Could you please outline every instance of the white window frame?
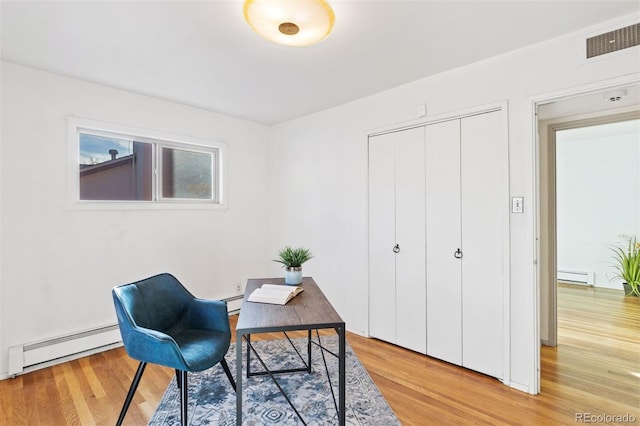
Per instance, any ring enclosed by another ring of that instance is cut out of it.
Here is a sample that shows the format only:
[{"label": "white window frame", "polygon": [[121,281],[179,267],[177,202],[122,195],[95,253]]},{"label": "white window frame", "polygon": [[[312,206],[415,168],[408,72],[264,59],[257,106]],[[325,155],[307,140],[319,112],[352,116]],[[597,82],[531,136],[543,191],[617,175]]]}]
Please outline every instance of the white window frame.
[{"label": "white window frame", "polygon": [[[173,134],[165,132],[69,116],[67,120],[68,134],[68,208],[78,210],[153,210],[226,209],[226,177],[227,145],[225,141],[200,138],[190,136]],[[155,145],[152,162],[154,169],[152,183],[153,199],[148,201],[138,200],[80,200],[80,194],[79,137],[81,133],[133,140]],[[212,154],[216,163],[212,169],[212,179],[215,183],[211,190],[215,193],[213,200],[169,198],[163,198],[158,180],[160,170],[159,155],[156,151],[160,151],[163,147]]]}]

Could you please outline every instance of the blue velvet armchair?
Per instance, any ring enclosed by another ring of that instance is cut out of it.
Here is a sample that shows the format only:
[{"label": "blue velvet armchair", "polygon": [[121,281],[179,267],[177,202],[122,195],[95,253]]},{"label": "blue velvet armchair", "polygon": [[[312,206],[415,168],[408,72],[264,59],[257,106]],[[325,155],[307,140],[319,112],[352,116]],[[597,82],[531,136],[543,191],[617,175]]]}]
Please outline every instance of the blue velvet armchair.
[{"label": "blue velvet armchair", "polygon": [[177,382],[180,392],[181,421],[183,425],[187,424],[188,389],[187,382],[187,373],[205,370],[220,363],[235,392],[235,383],[224,357],[230,346],[231,335],[226,301],[196,299],[173,275],[165,273],[136,282],[114,287],[112,293],[120,330],[125,348],[129,356],[140,362],[120,414],[117,425],[121,425],[134,395],[147,363],[157,364],[175,369]]}]

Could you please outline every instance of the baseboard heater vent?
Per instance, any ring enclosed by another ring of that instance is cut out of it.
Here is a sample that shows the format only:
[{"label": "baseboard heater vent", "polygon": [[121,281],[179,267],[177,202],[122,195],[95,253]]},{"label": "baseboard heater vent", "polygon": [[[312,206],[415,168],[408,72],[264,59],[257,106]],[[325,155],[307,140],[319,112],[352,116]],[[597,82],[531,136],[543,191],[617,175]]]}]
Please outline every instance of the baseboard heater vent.
[{"label": "baseboard heater vent", "polygon": [[624,49],[640,45],[640,24],[634,24],[629,26],[591,37],[586,40],[586,53],[587,59],[618,51]]},{"label": "baseboard heater vent", "polygon": [[223,299],[223,300],[227,302],[227,306],[228,312],[231,316],[231,314],[235,314],[240,312],[241,304],[242,306],[243,295],[238,295]]},{"label": "baseboard heater vent", "polygon": [[9,347],[9,364],[8,375],[12,376],[85,356],[121,345],[121,335],[117,324],[112,324],[36,342]]},{"label": "baseboard heater vent", "polygon": [[562,270],[557,270],[557,278],[559,281],[563,281],[593,286],[595,283],[595,272],[570,271]]}]

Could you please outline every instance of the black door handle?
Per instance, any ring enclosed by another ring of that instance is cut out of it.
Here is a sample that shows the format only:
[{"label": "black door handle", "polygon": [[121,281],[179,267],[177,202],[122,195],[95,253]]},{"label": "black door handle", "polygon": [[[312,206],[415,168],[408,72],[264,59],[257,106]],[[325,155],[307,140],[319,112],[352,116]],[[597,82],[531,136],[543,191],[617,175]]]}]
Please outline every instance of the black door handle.
[{"label": "black door handle", "polygon": [[458,259],[461,259],[463,256],[463,254],[459,247],[454,253],[454,257]]},{"label": "black door handle", "polygon": [[393,248],[393,252],[395,253],[399,253],[400,252],[400,248],[398,244],[396,244]]}]

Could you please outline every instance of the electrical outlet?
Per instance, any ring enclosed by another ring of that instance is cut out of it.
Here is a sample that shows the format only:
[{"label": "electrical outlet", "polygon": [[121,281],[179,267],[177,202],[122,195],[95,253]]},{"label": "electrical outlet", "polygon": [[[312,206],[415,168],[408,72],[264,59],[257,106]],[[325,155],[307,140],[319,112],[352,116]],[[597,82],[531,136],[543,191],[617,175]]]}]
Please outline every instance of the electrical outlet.
[{"label": "electrical outlet", "polygon": [[241,293],[241,285],[239,284],[237,284],[236,289],[236,291],[238,294]]}]

